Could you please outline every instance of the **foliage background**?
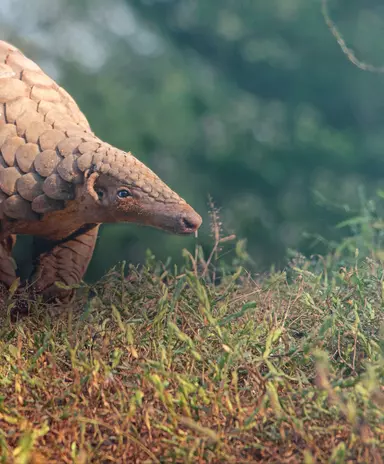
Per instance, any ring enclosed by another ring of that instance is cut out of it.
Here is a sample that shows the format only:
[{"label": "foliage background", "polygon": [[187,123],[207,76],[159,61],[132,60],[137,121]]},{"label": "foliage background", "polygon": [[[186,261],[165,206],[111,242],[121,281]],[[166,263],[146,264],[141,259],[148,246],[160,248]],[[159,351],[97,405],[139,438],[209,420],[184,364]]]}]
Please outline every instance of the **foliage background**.
[{"label": "foliage background", "polygon": [[[384,75],[360,71],[346,59],[324,23],[320,0],[272,0],[266,1],[201,0],[2,0],[0,6],[0,38],[13,42],[39,64],[74,96],[97,134],[108,142],[133,153],[152,168],[203,215],[205,222],[199,240],[208,244],[209,230],[207,199],[209,194],[220,208],[225,229],[247,239],[249,253],[260,272],[272,265],[284,266],[288,248],[298,248],[306,254],[324,251],[324,243],[313,235],[331,239],[344,232],[334,229],[335,223],[353,214],[360,206],[362,185],[367,196],[374,195],[382,183],[384,168]],[[134,263],[142,262],[148,246],[161,259],[180,256],[180,247],[193,247],[194,239],[172,237],[158,231],[128,225],[104,226],[89,274],[90,279],[98,277],[119,260],[127,259]],[[363,60],[379,66],[384,63],[384,7],[381,0],[333,0],[329,5],[331,14],[348,44]],[[19,253],[26,254],[25,240]]]}]

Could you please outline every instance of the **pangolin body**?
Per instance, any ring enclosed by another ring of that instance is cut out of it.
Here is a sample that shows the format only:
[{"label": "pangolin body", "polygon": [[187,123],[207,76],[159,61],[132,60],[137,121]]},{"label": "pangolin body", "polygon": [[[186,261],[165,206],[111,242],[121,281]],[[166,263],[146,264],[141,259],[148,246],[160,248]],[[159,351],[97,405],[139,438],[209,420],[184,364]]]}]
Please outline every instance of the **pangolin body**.
[{"label": "pangolin body", "polygon": [[[81,280],[92,255],[98,227],[102,222],[135,222],[157,227],[176,233],[192,233],[200,226],[201,218],[195,211],[148,168],[131,154],[118,149],[102,141],[93,133],[87,120],[72,97],[52,79],[35,63],[22,54],[20,50],[8,43],[0,41],[0,244],[0,281],[10,286],[16,275],[15,270],[10,268],[11,262],[10,254],[17,234],[28,234],[43,237],[52,243],[51,249],[41,257],[36,276],[40,282],[36,283],[38,290],[44,292],[47,287],[49,296],[55,296],[52,280],[60,280],[68,284]],[[66,270],[63,262],[68,260],[68,253],[80,263],[75,273],[72,268],[63,279]],[[57,253],[66,257],[58,259]]]}]

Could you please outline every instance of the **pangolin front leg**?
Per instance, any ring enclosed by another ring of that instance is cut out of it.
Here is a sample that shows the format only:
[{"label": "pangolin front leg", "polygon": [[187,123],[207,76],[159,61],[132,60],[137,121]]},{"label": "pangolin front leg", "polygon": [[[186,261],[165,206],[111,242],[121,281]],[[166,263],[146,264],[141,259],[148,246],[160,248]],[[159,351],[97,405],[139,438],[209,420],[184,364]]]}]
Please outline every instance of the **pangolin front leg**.
[{"label": "pangolin front leg", "polygon": [[15,262],[12,257],[12,250],[16,242],[16,235],[11,235],[0,242],[0,282],[6,286],[6,287],[10,287],[17,277],[16,273],[16,269]]},{"label": "pangolin front leg", "polygon": [[57,299],[63,303],[70,301],[75,290],[68,290],[60,288],[54,282],[60,282],[68,286],[78,284],[82,279],[87,269],[93,254],[96,242],[99,226],[99,224],[90,224],[83,227],[64,240],[59,242],[49,243],[49,241],[36,241],[36,251],[38,255],[36,262],[36,269],[32,277],[32,282],[34,290],[38,293],[42,294],[45,301],[49,301]]}]

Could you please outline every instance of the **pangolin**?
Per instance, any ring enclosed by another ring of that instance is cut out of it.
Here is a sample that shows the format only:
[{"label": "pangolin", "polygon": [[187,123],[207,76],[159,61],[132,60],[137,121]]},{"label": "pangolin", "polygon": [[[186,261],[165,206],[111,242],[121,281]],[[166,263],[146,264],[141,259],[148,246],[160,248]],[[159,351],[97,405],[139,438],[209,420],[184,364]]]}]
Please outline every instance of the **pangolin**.
[{"label": "pangolin", "polygon": [[[101,140],[93,133],[87,120],[72,97],[42,70],[39,66],[24,55],[17,47],[0,40],[0,282],[9,288],[17,277],[17,269],[11,253],[18,234],[33,235],[43,247],[38,249],[34,270],[29,278],[32,288],[47,301],[52,300],[66,301],[74,292],[62,288],[72,286],[82,280],[92,256],[99,228],[102,223],[130,222],[155,227],[176,234],[192,234],[200,227],[202,220],[199,214],[153,172],[130,153],[116,148]],[[55,282],[62,282],[64,286],[56,286]]]}]

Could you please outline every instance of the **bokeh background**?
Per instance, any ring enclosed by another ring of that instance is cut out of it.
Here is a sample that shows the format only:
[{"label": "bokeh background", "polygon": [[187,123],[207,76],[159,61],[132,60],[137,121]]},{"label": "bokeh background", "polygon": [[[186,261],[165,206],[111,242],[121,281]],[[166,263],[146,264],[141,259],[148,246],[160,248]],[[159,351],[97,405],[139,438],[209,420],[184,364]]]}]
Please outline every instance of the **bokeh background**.
[{"label": "bokeh background", "polygon": [[[198,241],[209,248],[208,194],[221,210],[221,217],[225,231],[246,239],[249,253],[259,270],[283,266],[290,248],[309,254],[323,251],[324,243],[314,237],[334,238],[343,233],[334,224],[356,212],[361,204],[361,186],[369,198],[381,187],[384,176],[384,74],[361,71],[346,58],[325,24],[319,0],[0,0],[0,37],[17,45],[72,94],[86,115],[98,136],[124,150],[130,150],[156,172],[200,212],[205,221]],[[142,262],[148,247],[163,261],[170,255],[178,263],[182,247],[193,248],[195,238],[173,237],[159,231],[128,225],[104,226],[88,276],[95,279],[118,261],[126,259],[134,263]],[[362,60],[378,66],[384,64],[384,6],[382,0],[330,0],[330,13],[348,44]]]}]

